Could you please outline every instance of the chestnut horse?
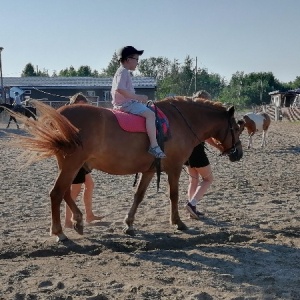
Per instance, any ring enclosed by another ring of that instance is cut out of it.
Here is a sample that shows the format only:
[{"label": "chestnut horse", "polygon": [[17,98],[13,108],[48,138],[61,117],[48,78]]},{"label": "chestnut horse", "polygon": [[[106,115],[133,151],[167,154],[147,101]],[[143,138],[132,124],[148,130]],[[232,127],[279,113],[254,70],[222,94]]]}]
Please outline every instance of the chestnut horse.
[{"label": "chestnut horse", "polygon": [[[137,189],[134,195],[134,201],[124,221],[126,226],[124,232],[134,234],[133,224],[137,209],[143,198],[149,184],[155,173],[154,157],[147,152],[149,145],[148,136],[144,133],[130,133],[121,129],[113,112],[109,109],[91,106],[87,104],[62,107],[56,110],[38,101],[32,101],[42,116],[38,121],[28,119],[26,128],[33,136],[23,136],[15,137],[15,143],[25,149],[39,153],[39,159],[56,156],[60,172],[50,193],[52,222],[49,235],[55,235],[58,241],[67,239],[62,230],[60,215],[60,204],[64,199],[72,211],[74,228],[79,234],[83,234],[83,224],[81,212],[71,197],[70,188],[72,182],[79,169],[84,165],[90,169],[96,169],[110,174],[119,175],[142,173]],[[194,147],[212,136],[218,143],[223,155],[227,155],[232,162],[240,160],[243,154],[242,146],[239,137],[240,130],[234,117],[234,107],[227,109],[218,103],[202,99],[195,99],[184,97],[174,97],[165,99],[156,103],[157,107],[163,111],[169,120],[170,132],[171,137],[166,141],[164,147],[167,157],[161,160],[161,170],[167,174],[171,201],[170,223],[177,226],[177,230],[187,230],[186,225],[181,221],[178,210],[178,197],[179,179],[183,165],[190,155]]]}]

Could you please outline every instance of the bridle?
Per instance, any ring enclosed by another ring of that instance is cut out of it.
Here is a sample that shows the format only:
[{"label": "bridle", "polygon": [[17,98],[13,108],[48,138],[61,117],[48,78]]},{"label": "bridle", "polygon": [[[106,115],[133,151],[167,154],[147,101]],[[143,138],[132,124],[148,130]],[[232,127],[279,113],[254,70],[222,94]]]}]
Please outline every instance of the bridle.
[{"label": "bridle", "polygon": [[[223,155],[232,156],[237,156],[238,154],[237,145],[238,147],[241,143],[240,139],[237,143],[235,140],[234,131],[231,120],[231,117],[229,117],[228,120],[228,125],[225,137],[224,138],[223,142],[220,142],[221,146],[226,139],[226,138],[229,132],[230,131],[232,139],[232,144],[231,148],[228,149],[223,151],[220,155],[223,156]],[[169,103],[179,112],[179,113],[185,122],[188,127],[199,142],[200,143],[204,141],[201,141],[188,122],[176,105],[172,102]]]},{"label": "bridle", "polygon": [[227,129],[226,134],[222,143],[219,144],[223,144],[226,139],[227,136],[229,132],[229,129],[231,134],[232,140],[232,144],[231,148],[228,149],[223,151],[221,154],[221,155],[225,155],[230,156],[239,154],[238,153],[237,146],[241,145],[241,141],[240,140],[236,142],[234,134],[234,130],[232,124],[230,116],[228,119],[228,125]]}]

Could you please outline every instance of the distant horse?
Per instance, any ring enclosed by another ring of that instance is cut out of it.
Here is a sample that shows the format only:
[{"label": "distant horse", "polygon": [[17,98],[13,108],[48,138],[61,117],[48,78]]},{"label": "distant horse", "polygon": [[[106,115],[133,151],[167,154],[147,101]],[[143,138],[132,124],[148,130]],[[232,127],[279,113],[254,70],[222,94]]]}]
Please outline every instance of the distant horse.
[{"label": "distant horse", "polygon": [[[142,173],[134,198],[133,203],[124,221],[126,226],[124,232],[130,234],[134,234],[133,222],[137,209],[143,198],[149,184],[155,173],[154,157],[147,152],[149,145],[149,139],[146,133],[134,133],[125,131],[120,128],[116,117],[110,109],[85,105],[64,106],[57,110],[37,101],[33,102],[41,116],[38,121],[27,119],[27,129],[34,137],[24,136],[15,137],[14,141],[15,145],[34,152],[31,158],[33,160],[56,156],[60,172],[50,193],[52,221],[49,235],[56,235],[58,241],[67,239],[62,230],[60,215],[60,204],[64,198],[73,213],[72,221],[75,229],[79,234],[83,234],[82,214],[71,197],[70,188],[72,182],[79,169],[84,165],[90,169],[96,169],[110,174],[119,175]],[[239,137],[240,130],[234,117],[234,107],[227,109],[220,104],[211,101],[181,97],[171,97],[156,103],[157,107],[167,116],[169,123],[171,136],[165,143],[164,147],[167,157],[161,160],[161,168],[168,176],[171,205],[170,220],[171,224],[176,225],[178,230],[187,230],[186,226],[180,219],[178,209],[179,179],[183,165],[190,155],[194,147],[202,141],[212,137],[218,142],[223,155],[227,155],[232,162],[240,160],[243,154],[242,146]]]},{"label": "distant horse", "polygon": [[[26,107],[21,107],[21,109],[16,112],[18,112],[25,115],[28,118],[32,117],[35,121],[36,119],[36,108],[29,106],[24,106]],[[13,110],[14,108],[14,106],[10,104],[0,104],[0,114],[6,107],[6,109]],[[10,115],[9,121],[6,128],[9,128],[11,121],[14,121],[17,126],[18,130],[19,129],[19,125],[16,118],[11,114]]]},{"label": "distant horse", "polygon": [[264,147],[266,144],[266,138],[267,132],[271,122],[270,116],[266,113],[262,112],[258,113],[248,113],[243,116],[243,119],[238,121],[239,126],[240,124],[241,132],[246,128],[249,136],[248,144],[248,148],[252,147],[253,146],[252,141],[252,136],[257,132],[262,132],[262,138],[261,147]]}]

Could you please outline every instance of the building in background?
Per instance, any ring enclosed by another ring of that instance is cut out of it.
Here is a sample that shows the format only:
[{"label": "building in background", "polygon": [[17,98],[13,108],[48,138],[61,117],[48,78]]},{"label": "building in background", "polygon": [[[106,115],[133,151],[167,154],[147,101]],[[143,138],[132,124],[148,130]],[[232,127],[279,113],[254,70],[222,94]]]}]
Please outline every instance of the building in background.
[{"label": "building in background", "polygon": [[[112,83],[112,78],[78,77],[36,77],[3,77],[4,86],[11,88],[10,89],[10,94],[17,90],[21,96],[23,100],[30,99],[37,99],[46,102],[55,107],[64,105],[65,103],[69,101],[69,97],[79,92],[83,93],[92,103],[98,106],[111,107],[111,96],[110,92]],[[155,100],[156,86],[156,80],[152,77],[132,77],[134,87],[137,94],[142,94],[147,95],[150,100]]]},{"label": "building in background", "polygon": [[300,89],[296,89],[294,90],[290,90],[285,92],[275,91],[269,93],[269,94],[271,97],[270,105],[271,103],[277,107],[300,107]]}]

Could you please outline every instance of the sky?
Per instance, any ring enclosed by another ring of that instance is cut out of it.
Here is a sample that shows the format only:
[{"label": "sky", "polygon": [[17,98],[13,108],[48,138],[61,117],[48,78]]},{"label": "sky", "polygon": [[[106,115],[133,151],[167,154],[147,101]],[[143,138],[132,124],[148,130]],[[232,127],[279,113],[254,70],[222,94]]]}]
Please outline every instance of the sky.
[{"label": "sky", "polygon": [[40,70],[48,70],[49,75],[71,66],[77,69],[85,64],[100,72],[107,67],[115,52],[122,46],[131,45],[140,50],[145,50],[142,58],[165,57],[172,61],[176,58],[181,65],[187,56],[193,58],[199,68],[205,68],[210,73],[216,73],[228,81],[235,72],[249,73],[254,72],[272,72],[279,81],[284,82],[294,81],[300,74],[300,37],[299,33],[300,19],[300,0],[294,0],[93,0],[1,0],[0,29],[0,47],[4,48],[1,55],[3,77],[19,77],[27,63],[31,63]]}]

